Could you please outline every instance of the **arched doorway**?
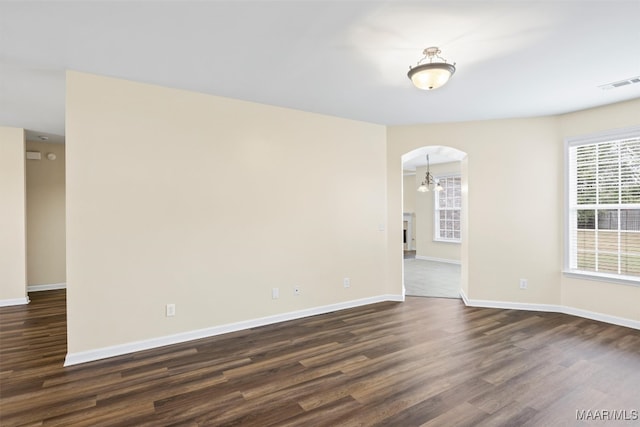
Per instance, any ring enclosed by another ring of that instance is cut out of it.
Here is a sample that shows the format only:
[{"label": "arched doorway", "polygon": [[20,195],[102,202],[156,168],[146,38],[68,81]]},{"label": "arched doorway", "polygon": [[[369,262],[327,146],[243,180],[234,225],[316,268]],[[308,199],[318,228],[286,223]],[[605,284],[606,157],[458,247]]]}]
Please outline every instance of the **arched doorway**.
[{"label": "arched doorway", "polygon": [[431,297],[460,298],[463,256],[462,250],[466,215],[462,206],[467,206],[466,180],[466,153],[451,147],[443,146],[424,146],[402,155],[402,182],[403,224],[404,254],[403,259],[403,289],[405,295]]}]

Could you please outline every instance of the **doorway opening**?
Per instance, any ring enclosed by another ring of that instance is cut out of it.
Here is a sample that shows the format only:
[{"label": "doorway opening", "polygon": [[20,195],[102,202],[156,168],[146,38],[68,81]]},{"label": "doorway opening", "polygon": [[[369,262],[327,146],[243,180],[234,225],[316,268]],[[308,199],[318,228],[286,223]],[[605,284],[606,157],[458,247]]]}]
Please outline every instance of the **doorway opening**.
[{"label": "doorway opening", "polygon": [[27,152],[25,168],[26,220],[26,239],[27,293],[66,288],[66,229],[65,144],[52,136],[46,140],[39,139],[34,132],[27,130],[25,148]]},{"label": "doorway opening", "polygon": [[[429,297],[459,298],[462,287],[463,244],[466,248],[466,209],[467,204],[466,177],[466,153],[451,147],[443,146],[424,146],[402,155],[403,178],[402,183],[403,222],[403,286],[405,295]],[[426,192],[417,190],[430,175],[433,181]]]}]

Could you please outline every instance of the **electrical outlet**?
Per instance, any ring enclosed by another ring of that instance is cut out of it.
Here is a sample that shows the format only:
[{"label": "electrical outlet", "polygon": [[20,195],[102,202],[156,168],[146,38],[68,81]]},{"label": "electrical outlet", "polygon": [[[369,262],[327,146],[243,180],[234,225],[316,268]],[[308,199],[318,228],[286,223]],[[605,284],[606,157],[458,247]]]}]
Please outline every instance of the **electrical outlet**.
[{"label": "electrical outlet", "polygon": [[527,279],[520,279],[519,284],[520,289],[527,289],[528,287],[528,283]]},{"label": "electrical outlet", "polygon": [[166,317],[170,317],[175,316],[176,312],[176,308],[175,304],[167,304],[166,307]]},{"label": "electrical outlet", "polygon": [[272,299],[278,299],[279,297],[279,288],[272,288]]},{"label": "electrical outlet", "polygon": [[299,296],[301,294],[301,290],[299,286],[295,286],[297,287],[294,287],[294,296]]},{"label": "electrical outlet", "polygon": [[346,277],[343,280],[343,284],[344,288],[349,288],[350,286],[350,278]]}]

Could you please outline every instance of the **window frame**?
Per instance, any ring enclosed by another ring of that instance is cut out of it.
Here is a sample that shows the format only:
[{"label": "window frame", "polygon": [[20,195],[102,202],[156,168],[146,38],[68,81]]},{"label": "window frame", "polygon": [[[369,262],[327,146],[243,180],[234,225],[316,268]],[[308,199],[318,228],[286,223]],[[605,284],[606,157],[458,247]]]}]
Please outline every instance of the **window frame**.
[{"label": "window frame", "polygon": [[602,143],[619,140],[640,138],[640,126],[634,126],[625,128],[609,130],[596,133],[565,138],[564,158],[564,254],[563,273],[566,277],[615,283],[636,286],[640,286],[640,277],[630,276],[619,274],[588,271],[571,267],[572,259],[574,255],[571,244],[572,228],[572,210],[571,189],[571,166],[570,149],[578,146]]},{"label": "window frame", "polygon": [[[461,173],[452,173],[448,174],[444,174],[433,177],[437,183],[444,179],[451,178],[458,178],[460,181],[460,192],[461,202],[459,208],[447,208],[441,209],[439,206],[439,191],[434,191],[433,215],[434,221],[434,231],[433,240],[434,242],[460,244],[462,241],[462,219],[461,215],[462,205],[462,178]],[[448,238],[440,236],[440,210],[451,210],[460,212],[459,218],[460,228],[460,238]]]}]

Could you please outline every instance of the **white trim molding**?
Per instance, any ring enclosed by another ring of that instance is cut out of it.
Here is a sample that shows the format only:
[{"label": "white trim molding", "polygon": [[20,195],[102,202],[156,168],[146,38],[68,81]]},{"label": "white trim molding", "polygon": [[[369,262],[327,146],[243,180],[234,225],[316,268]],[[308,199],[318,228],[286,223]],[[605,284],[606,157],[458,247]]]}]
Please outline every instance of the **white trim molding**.
[{"label": "white trim molding", "polygon": [[45,284],[33,285],[28,285],[27,287],[27,291],[29,292],[33,292],[46,291],[51,290],[66,289],[66,282],[62,282],[64,283]]},{"label": "white trim molding", "polygon": [[17,298],[0,300],[0,307],[12,306],[19,305],[24,305],[29,304],[30,301],[28,297],[23,297],[25,298]]},{"label": "white trim molding", "polygon": [[424,256],[420,256],[416,255],[415,258],[416,259],[430,261],[446,263],[452,264],[461,265],[461,261],[457,260],[447,259],[434,257]]},{"label": "white trim molding", "polygon": [[276,323],[308,317],[321,314],[387,301],[403,302],[405,299],[403,295],[387,294],[378,296],[343,302],[286,313],[217,326],[134,342],[75,353],[67,353],[64,366],[69,366],[107,358],[135,352],[194,340]]},{"label": "white trim molding", "polygon": [[560,305],[546,304],[537,304],[510,302],[483,300],[473,300],[468,298],[462,289],[460,295],[465,305],[472,307],[524,310],[529,311],[553,312],[565,314],[589,319],[640,330],[640,321],[633,320],[577,308]]}]

